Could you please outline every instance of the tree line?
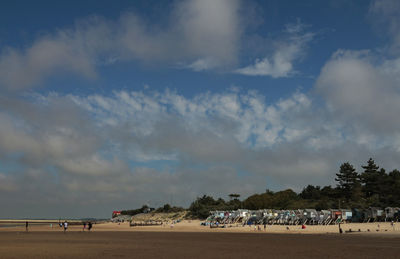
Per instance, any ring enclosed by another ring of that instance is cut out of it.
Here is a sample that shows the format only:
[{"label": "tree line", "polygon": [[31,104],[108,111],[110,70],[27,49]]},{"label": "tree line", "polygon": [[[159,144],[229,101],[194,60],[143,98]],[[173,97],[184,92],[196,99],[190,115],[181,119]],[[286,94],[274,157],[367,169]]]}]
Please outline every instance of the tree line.
[{"label": "tree line", "polygon": [[188,209],[194,217],[203,218],[207,217],[210,210],[225,210],[248,209],[254,210],[267,208],[274,209],[298,209],[313,208],[318,210],[327,209],[334,209],[355,208],[364,209],[370,207],[400,207],[400,171],[396,169],[388,173],[385,169],[378,166],[371,157],[363,167],[362,165],[363,172],[357,172],[354,166],[348,162],[343,163],[336,174],[335,180],[337,184],[333,187],[329,185],[324,187],[319,186],[309,185],[302,189],[301,193],[297,193],[290,189],[274,192],[267,189],[264,193],[252,195],[242,201],[239,200],[237,194],[230,196],[230,201],[226,201],[220,198],[216,200],[210,196],[205,196],[197,198]]},{"label": "tree line", "polygon": [[128,215],[132,216],[143,213],[155,212],[158,213],[167,213],[180,212],[185,210],[184,208],[175,206],[172,206],[168,204],[166,204],[156,209],[148,206],[149,205],[143,205],[141,208],[129,210],[122,210],[121,213],[123,215]]},{"label": "tree line", "polygon": [[[235,193],[229,195],[229,202],[221,198],[215,199],[211,196],[205,195],[192,202],[188,210],[192,218],[206,218],[211,210],[262,209],[268,208],[273,209],[295,209],[314,208],[318,210],[325,209],[334,209],[355,208],[364,209],[370,207],[400,207],[400,171],[396,169],[388,173],[385,169],[378,166],[371,157],[363,167],[362,165],[363,172],[357,172],[354,166],[348,162],[343,163],[336,174],[335,180],[337,184],[333,187],[329,185],[324,187],[319,186],[309,185],[302,189],[301,193],[297,193],[290,189],[274,192],[267,189],[264,193],[252,195],[242,201],[239,199],[240,195]],[[172,207],[167,204],[155,210],[159,212],[174,212],[171,210],[183,210],[183,208],[177,207]]]}]

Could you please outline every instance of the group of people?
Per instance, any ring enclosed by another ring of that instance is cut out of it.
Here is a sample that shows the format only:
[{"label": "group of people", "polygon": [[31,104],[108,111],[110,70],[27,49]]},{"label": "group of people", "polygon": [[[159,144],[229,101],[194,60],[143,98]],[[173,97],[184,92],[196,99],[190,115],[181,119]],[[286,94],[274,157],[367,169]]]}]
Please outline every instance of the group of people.
[{"label": "group of people", "polygon": [[64,230],[64,234],[67,230],[68,228],[68,223],[66,220],[64,223],[60,222],[59,225],[61,228],[62,226]]},{"label": "group of people", "polygon": [[84,222],[83,225],[83,230],[81,231],[85,231],[87,225],[87,228],[89,232],[92,228],[92,222],[86,222],[88,223]]},{"label": "group of people", "polygon": [[[92,226],[92,222],[83,222],[83,231],[85,231],[87,225],[87,228],[89,232],[91,230],[93,225]],[[66,221],[63,223],[61,223],[60,221],[59,226],[64,228],[64,234],[67,231],[68,227],[68,222]]]},{"label": "group of people", "polygon": [[[83,222],[83,231],[85,231],[87,225],[87,228],[89,232],[92,228],[93,227],[92,222]],[[60,222],[59,225],[59,226],[63,228],[65,234],[66,230],[67,232],[68,226],[68,222],[66,221],[63,222],[65,223]],[[27,220],[25,224],[26,230],[27,231],[28,231],[29,223]],[[52,224],[49,225],[52,227]]]}]

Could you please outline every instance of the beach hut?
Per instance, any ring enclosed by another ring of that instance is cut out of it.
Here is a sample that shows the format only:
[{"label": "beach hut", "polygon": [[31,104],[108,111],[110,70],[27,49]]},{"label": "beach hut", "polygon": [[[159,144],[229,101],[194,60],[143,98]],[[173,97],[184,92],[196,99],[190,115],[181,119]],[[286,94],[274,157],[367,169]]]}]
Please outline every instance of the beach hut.
[{"label": "beach hut", "polygon": [[236,211],[230,211],[229,218],[229,223],[237,223],[240,218],[240,214],[239,210],[234,210]]},{"label": "beach hut", "polygon": [[388,207],[386,208],[385,209],[385,221],[388,221],[397,220],[396,215],[397,217],[400,211],[400,208],[396,207]]},{"label": "beach hut", "polygon": [[370,208],[373,221],[383,221],[385,217],[384,212],[384,210],[378,207],[372,207]]},{"label": "beach hut", "polygon": [[335,223],[336,224],[341,222],[342,220],[342,211],[337,209],[332,209],[331,212],[332,219],[332,223]]},{"label": "beach hut", "polygon": [[371,208],[367,208],[369,209],[365,209],[363,212],[365,216],[364,218],[364,222],[369,223],[367,222],[374,221],[373,214]]},{"label": "beach hut", "polygon": [[206,220],[206,221],[211,223],[215,223],[217,222],[222,223],[225,216],[225,212],[223,211],[219,211],[215,210],[217,211],[210,211],[210,215]]},{"label": "beach hut", "polygon": [[273,210],[272,213],[272,217],[271,224],[278,224],[280,220],[281,216],[281,210]]},{"label": "beach hut", "polygon": [[266,224],[272,224],[272,222],[274,219],[274,213],[272,209],[265,209],[263,213],[263,223]]},{"label": "beach hut", "polygon": [[262,223],[263,217],[263,211],[261,210],[253,210],[249,211],[249,216],[246,223],[247,225],[260,224]]},{"label": "beach hut", "polygon": [[353,208],[352,211],[352,217],[351,221],[354,222],[363,222],[365,220],[366,216],[365,212],[363,210],[355,208]]},{"label": "beach hut", "polygon": [[331,215],[331,211],[327,210],[322,210],[317,214],[319,215],[319,219],[318,224],[322,225],[326,225],[330,223],[332,219]]},{"label": "beach hut", "polygon": [[297,219],[297,216],[294,210],[288,210],[285,212],[286,220],[285,224],[292,225],[294,225]]},{"label": "beach hut", "polygon": [[267,224],[269,223],[270,215],[272,215],[272,213],[270,209],[266,209],[262,210],[262,222],[263,224]]},{"label": "beach hut", "polygon": [[385,218],[384,214],[384,210],[378,207],[371,207],[364,211],[365,215],[365,219],[364,222],[368,222],[383,221]]},{"label": "beach hut", "polygon": [[317,224],[318,222],[318,214],[316,210],[314,209],[305,209],[303,212],[304,215],[307,220],[307,223],[311,225]]},{"label": "beach hut", "polygon": [[301,224],[305,224],[307,220],[302,209],[299,209],[295,210],[296,217],[297,219],[295,224],[297,225]]},{"label": "beach hut", "polygon": [[249,210],[241,210],[240,215],[241,213],[241,221],[243,224],[243,225],[247,224],[248,219],[251,217],[251,211]]},{"label": "beach hut", "polygon": [[352,222],[352,211],[349,209],[343,209],[341,210],[342,214],[342,220],[343,220],[347,222]]}]

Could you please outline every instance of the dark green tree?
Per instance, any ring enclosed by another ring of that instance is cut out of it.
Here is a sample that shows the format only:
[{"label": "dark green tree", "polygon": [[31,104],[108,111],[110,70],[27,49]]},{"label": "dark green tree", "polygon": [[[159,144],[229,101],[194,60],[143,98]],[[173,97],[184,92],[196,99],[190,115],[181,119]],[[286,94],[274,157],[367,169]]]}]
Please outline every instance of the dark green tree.
[{"label": "dark green tree", "polygon": [[233,194],[229,194],[230,200],[234,199],[232,200],[234,200],[239,198],[240,196],[240,194],[232,193]]},{"label": "dark green tree", "polygon": [[281,191],[274,193],[268,190],[264,193],[260,194],[255,194],[249,197],[243,201],[243,207],[246,209],[264,209],[268,208],[275,209],[286,209],[295,207],[295,203],[299,202],[299,198],[297,194],[291,189],[286,189],[288,190]]},{"label": "dark green tree", "polygon": [[359,186],[360,184],[359,180],[359,176],[355,169],[353,165],[352,165],[348,162],[341,164],[339,172],[335,175],[338,177],[334,179],[338,182],[337,186],[340,196],[340,198],[345,198],[347,202],[353,199],[355,191],[355,188]]},{"label": "dark green tree", "polygon": [[302,192],[298,195],[303,199],[312,200],[319,200],[321,197],[321,187],[319,186],[307,185],[307,187],[303,188]]},{"label": "dark green tree", "polygon": [[272,208],[281,209],[295,209],[295,204],[299,199],[298,195],[292,190],[291,189],[287,189],[287,190],[280,191],[275,193],[273,197],[273,204]]},{"label": "dark green tree", "polygon": [[386,197],[385,204],[386,206],[399,207],[400,205],[400,171],[396,169],[391,172],[388,175],[386,179],[386,183],[385,188],[386,186],[385,193],[385,199]]},{"label": "dark green tree", "polygon": [[184,211],[185,209],[181,207],[173,206],[172,206],[169,204],[164,204],[163,206],[156,209],[155,212],[159,212],[168,213]]},{"label": "dark green tree", "polygon": [[190,205],[189,210],[192,216],[197,218],[204,219],[208,217],[210,213],[209,212],[213,210],[229,210],[231,209],[227,203],[221,198],[215,200],[213,197],[205,195],[201,197],[199,197]]},{"label": "dark green tree", "polygon": [[148,207],[150,206],[144,205],[142,207],[138,209],[126,210],[122,210],[121,213],[123,215],[130,215],[132,216],[138,214],[143,213],[149,210],[150,208]]},{"label": "dark green tree", "polygon": [[379,179],[382,174],[382,172],[378,171],[379,167],[375,163],[375,161],[371,158],[367,161],[367,165],[361,167],[365,170],[364,171],[360,177],[363,184],[363,191],[367,199],[368,198],[369,198],[376,194],[379,194],[380,188],[380,179]]}]

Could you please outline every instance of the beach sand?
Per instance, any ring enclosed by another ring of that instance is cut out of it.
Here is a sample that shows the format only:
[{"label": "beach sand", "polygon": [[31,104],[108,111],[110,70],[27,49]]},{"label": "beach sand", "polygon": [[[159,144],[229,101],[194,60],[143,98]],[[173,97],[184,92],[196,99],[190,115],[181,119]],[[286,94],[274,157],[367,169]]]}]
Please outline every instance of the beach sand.
[{"label": "beach sand", "polygon": [[[111,223],[93,224],[93,231],[107,231],[152,232],[210,232],[214,233],[218,232],[251,233],[257,233],[261,234],[270,233],[293,234],[334,234],[339,233],[339,225],[334,225],[323,226],[319,225],[306,225],[306,229],[302,229],[300,225],[293,226],[279,225],[267,225],[265,232],[263,226],[259,225],[261,232],[254,226],[248,225],[244,226],[237,224],[226,225],[226,228],[211,228],[208,226],[201,226],[201,220],[184,220],[178,223],[172,224],[172,221],[161,226],[142,226],[130,227],[128,222],[122,223]],[[345,234],[351,230],[353,234],[372,235],[376,234],[383,235],[398,235],[400,238],[400,223],[396,223],[393,228],[389,222],[382,222],[378,223],[353,223],[341,224],[341,228]],[[40,231],[59,232],[63,230],[56,224],[52,224],[52,228],[49,224],[29,224],[29,231]],[[16,231],[25,231],[25,225],[22,223],[20,227],[4,228],[0,228],[0,232],[5,231],[9,232]],[[76,231],[82,231],[82,225],[70,225],[67,232]]]},{"label": "beach sand", "polygon": [[[65,235],[60,227],[47,225],[30,226],[27,233],[24,227],[0,228],[0,258],[112,258],[116,257],[125,258],[287,258],[291,257],[302,258],[326,257],[331,258],[399,258],[400,252],[400,232],[397,228],[393,231],[389,223],[379,223],[379,232],[377,223],[361,224],[342,224],[343,230],[361,228],[363,232],[338,234],[338,226],[307,226],[305,230],[297,226],[289,227],[288,231],[285,226],[267,226],[267,231],[254,231],[254,227],[235,227],[223,229],[212,229],[200,225],[200,221],[184,221],[174,225],[137,227],[129,227],[129,223],[115,223],[95,224],[92,232],[82,232],[82,226],[71,226]],[[365,231],[369,228],[370,232]]]}]

